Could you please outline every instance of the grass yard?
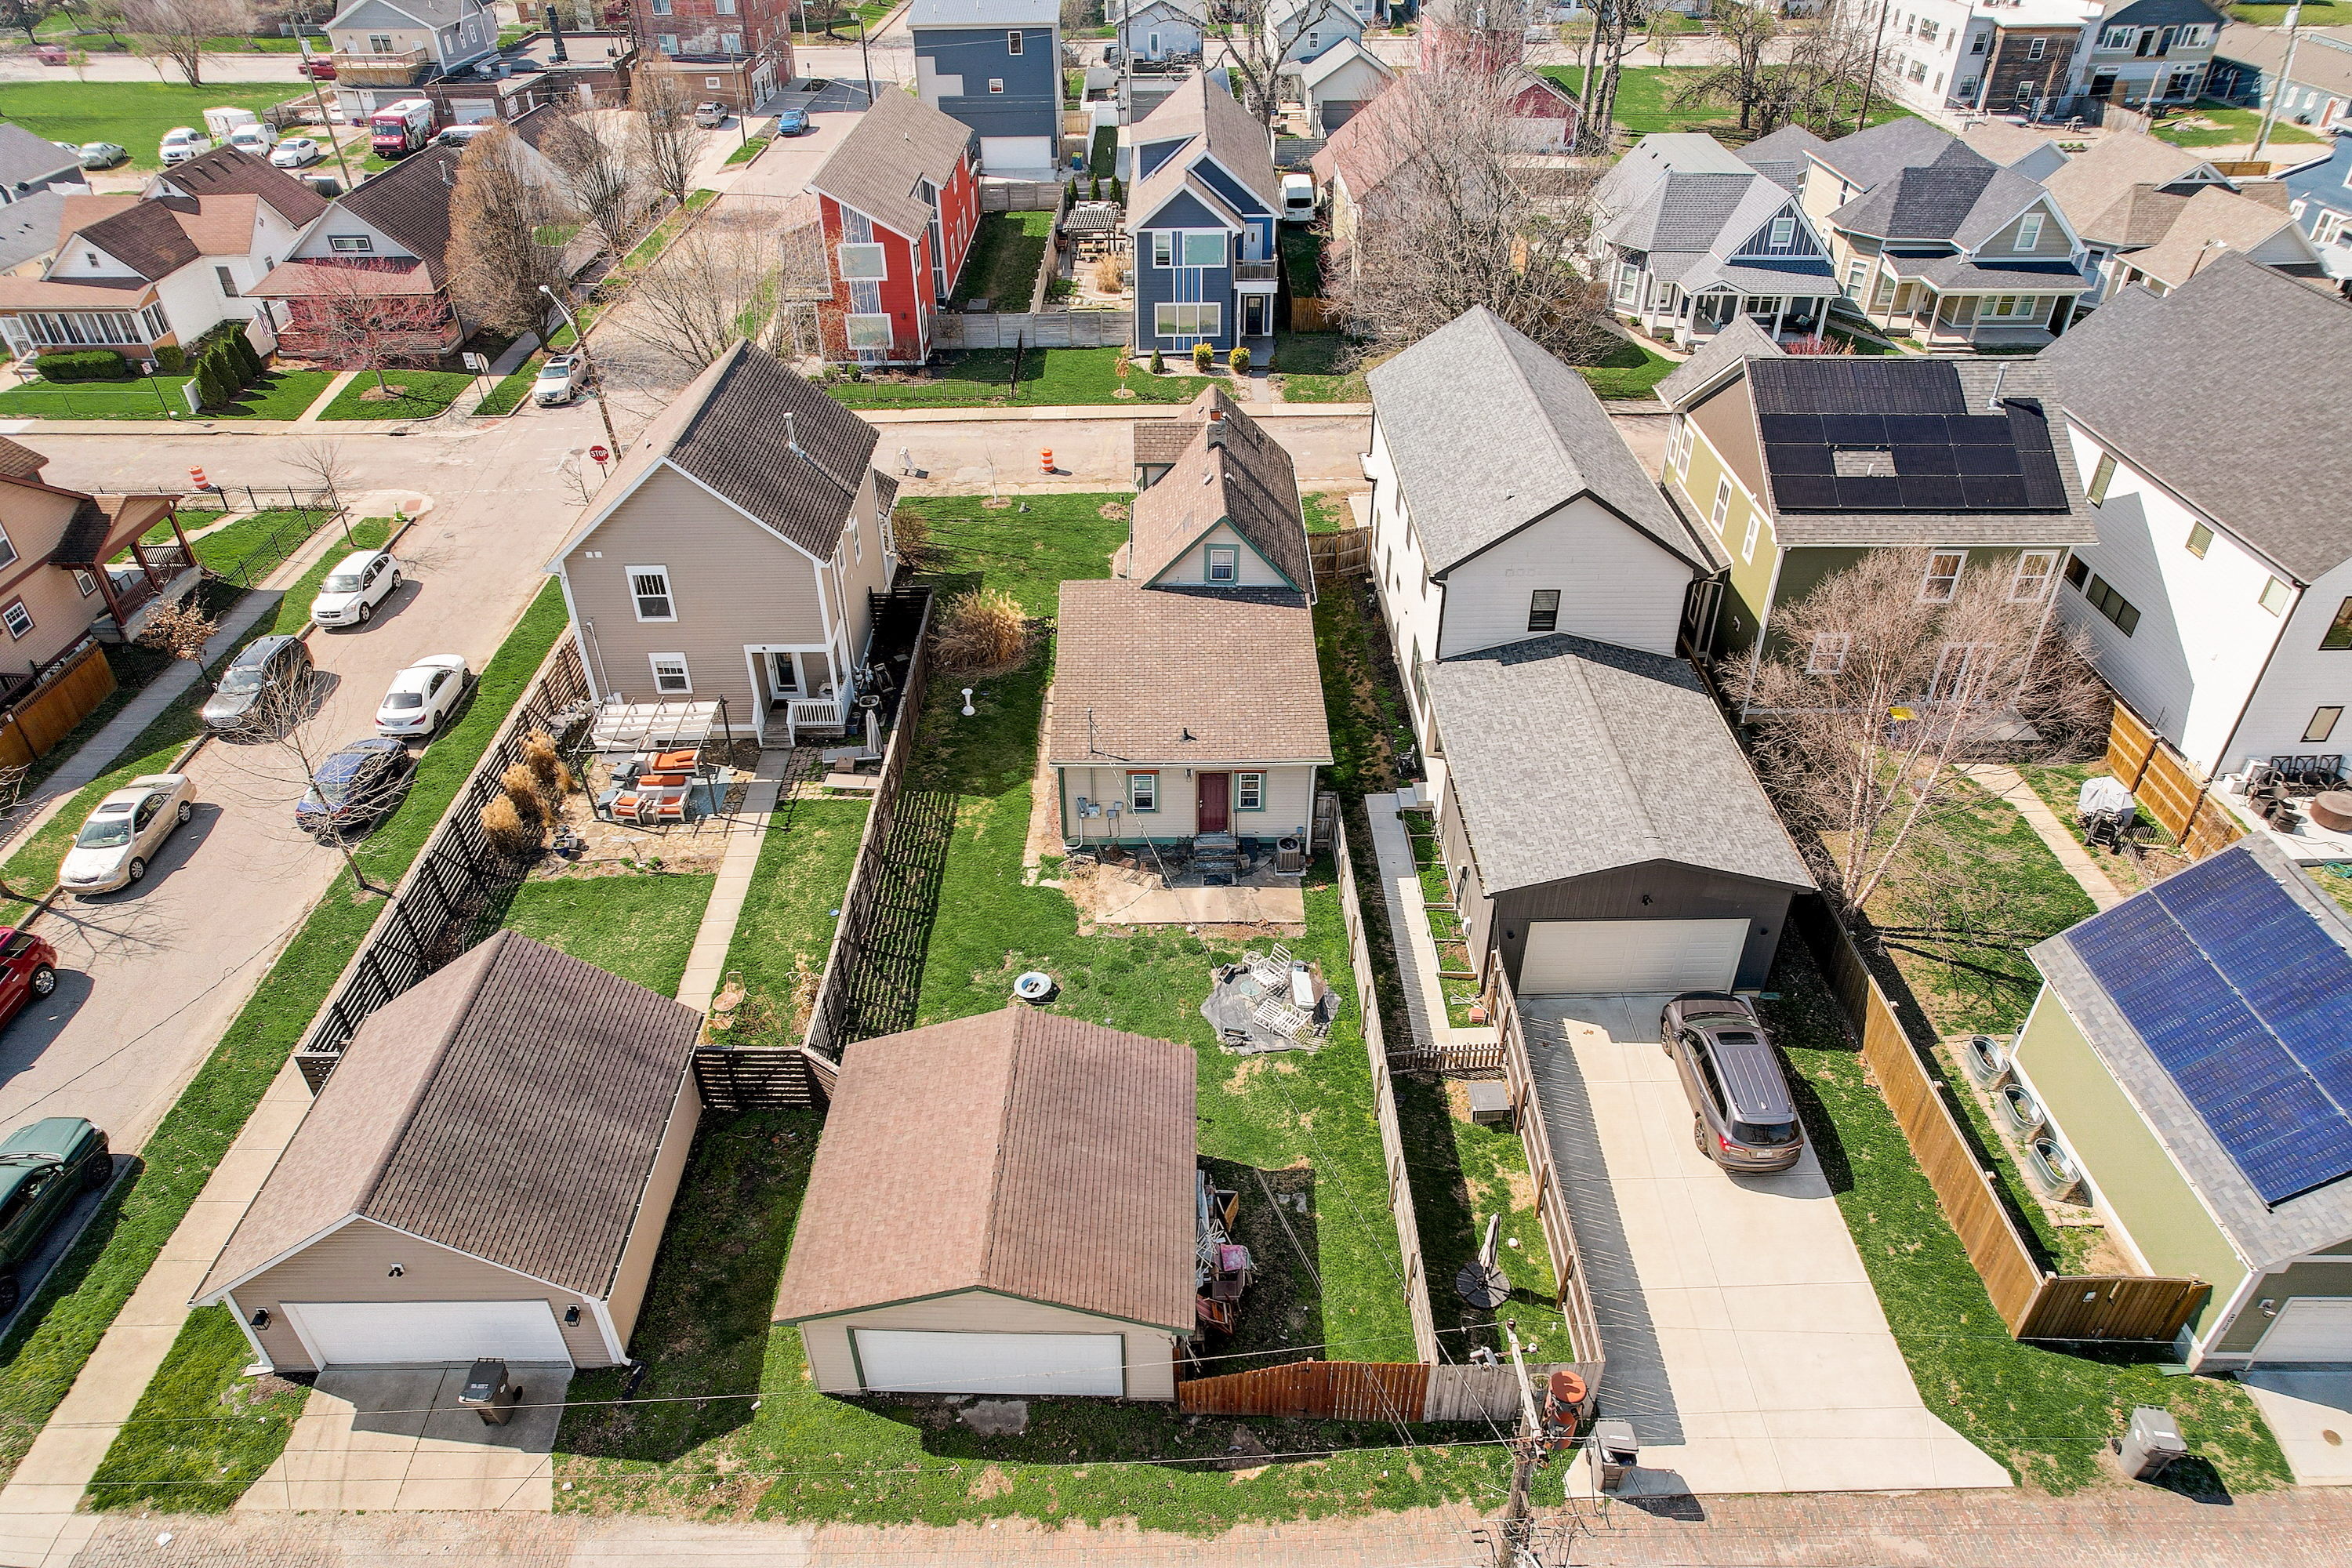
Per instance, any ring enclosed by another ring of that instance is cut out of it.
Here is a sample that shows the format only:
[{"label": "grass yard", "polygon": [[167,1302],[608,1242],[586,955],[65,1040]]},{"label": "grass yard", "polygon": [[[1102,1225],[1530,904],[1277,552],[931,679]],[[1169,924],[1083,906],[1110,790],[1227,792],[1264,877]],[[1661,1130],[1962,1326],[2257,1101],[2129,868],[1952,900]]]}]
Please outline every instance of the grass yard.
[{"label": "grass yard", "polygon": [[845,891],[870,803],[861,796],[837,799],[783,799],[772,817],[753,879],[727,955],[724,972],[741,974],[746,992],[730,1029],[714,1037],[728,1045],[797,1045],[804,1030]]},{"label": "grass yard", "polygon": [[1307,531],[1311,535],[1343,531],[1355,526],[1352,510],[1345,495],[1333,492],[1310,492],[1302,497]]},{"label": "grass yard", "polygon": [[[2157,126],[2152,132],[2157,139],[2182,148],[2206,148],[2251,144],[2259,133],[2262,113],[2259,110],[2236,108],[2200,99],[2186,114],[2172,117]],[[2322,135],[2298,126],[2284,116],[2273,126],[2269,145],[2320,144],[2325,139]],[[2210,126],[2184,124],[2184,121],[2211,121]]]},{"label": "grass yard", "polygon": [[968,310],[974,300],[987,300],[992,311],[1026,311],[1051,238],[1055,214],[1049,212],[1007,212],[983,215],[960,283],[957,299]]},{"label": "grass yard", "polygon": [[87,1489],[91,1509],[100,1511],[151,1507],[178,1512],[224,1512],[278,1458],[309,1394],[309,1385],[269,1374],[249,1379],[241,1373],[252,1359],[252,1349],[226,1307],[211,1307],[190,1313],[162,1365],[102,1459]]},{"label": "grass yard", "polygon": [[527,880],[516,890],[501,924],[666,996],[676,994],[716,879],[714,875],[651,871],[590,876],[572,875]]},{"label": "grass yard", "polygon": [[614,271],[624,272],[640,269],[656,258],[682,230],[691,215],[715,199],[718,193],[708,189],[698,189],[689,193],[682,209],[675,208],[627,253]]},{"label": "grass yard", "polygon": [[[1750,139],[1738,130],[1737,106],[1712,102],[1680,108],[1672,102],[1674,94],[1709,68],[1697,66],[1628,66],[1621,73],[1613,122],[1633,137],[1664,132],[1706,131],[1737,142]],[[1581,92],[1583,68],[1579,65],[1542,67],[1539,71],[1574,95]],[[1868,123],[1874,125],[1908,115],[1908,110],[1875,99]],[[1835,134],[1848,133],[1853,127],[1849,124],[1838,126]]]},{"label": "grass yard", "polygon": [[1604,399],[1647,399],[1657,384],[1675,369],[1678,363],[1637,342],[1611,334],[1612,345],[1591,363],[1576,366],[1598,397]]},{"label": "grass yard", "polygon": [[192,376],[159,374],[124,382],[52,383],[35,381],[0,392],[0,417],[68,419],[260,419],[290,420],[300,416],[323,393],[332,379],[331,372],[278,371],[268,374],[245,389],[229,407],[191,415],[184,389]]},{"label": "grass yard", "polygon": [[1089,151],[1088,171],[1090,178],[1103,180],[1116,178],[1117,128],[1113,126],[1100,126],[1094,131]]},{"label": "grass yard", "polygon": [[[1029,350],[1019,355],[1019,383],[1013,384],[1016,351],[976,349],[929,371],[920,380],[902,376],[825,382],[825,389],[847,408],[863,409],[929,406],[1039,406],[1115,404],[1127,402],[1182,403],[1196,395],[1210,379],[1175,372],[1190,360],[1168,355],[1169,374],[1150,375],[1147,358],[1129,362],[1124,381],[1118,374],[1122,351],[1118,348]],[[1123,389],[1132,394],[1132,399],[1117,395]]]},{"label": "grass yard", "polygon": [[2129,895],[2188,864],[2167,832],[2142,815],[2142,856],[2118,855],[2107,848],[2089,847],[2078,813],[2080,791],[2087,779],[2111,772],[2103,761],[2068,765],[2021,764],[2016,770],[2118,889]]},{"label": "grass yard", "polygon": [[[2334,0],[2310,0],[2301,7],[2300,27],[2352,26],[2352,3],[2337,3]],[[2284,5],[2246,4],[2228,5],[2227,9],[2231,19],[2250,26],[2273,28],[2284,26],[2289,6]]]},{"label": "grass yard", "polygon": [[379,391],[378,373],[369,372],[352,379],[319,416],[326,421],[432,418],[443,413],[477,379],[471,373],[404,369],[382,371],[382,386],[398,394],[389,399],[369,396]]},{"label": "grass yard", "polygon": [[78,82],[61,69],[58,79],[0,84],[0,116],[47,140],[82,143],[100,140],[123,146],[131,154],[131,168],[160,169],[159,142],[168,130],[184,126],[204,128],[203,110],[214,107],[241,107],[258,112],[303,91],[299,84],[207,84],[197,88],[158,82]]},{"label": "grass yard", "polygon": [[1900,355],[1903,351],[1881,338],[1858,332],[1826,329],[1824,334],[1827,339],[1847,345],[1853,354],[1864,356]]},{"label": "grass yard", "polygon": [[[12,1471],[194,1200],[384,906],[378,896],[354,897],[340,879],[320,900],[145,1146],[132,1173],[120,1180],[89,1226],[0,1341],[0,1466]],[[551,583],[539,594],[488,666],[462,718],[424,753],[404,802],[355,851],[362,867],[378,886],[391,885],[406,869],[567,624],[560,587]],[[171,1391],[177,1408],[209,1418],[214,1406],[199,1365],[205,1350],[185,1331],[149,1389]]]},{"label": "grass yard", "polygon": [[473,411],[476,416],[501,416],[511,413],[528,398],[540,369],[550,355],[543,350],[527,356],[522,364],[495,384]]},{"label": "grass yard", "polygon": [[1314,226],[1285,224],[1278,227],[1277,241],[1283,269],[1294,295],[1302,298],[1319,298],[1322,286],[1321,264],[1324,237]]},{"label": "grass yard", "polygon": [[259,511],[226,525],[194,541],[194,547],[200,563],[218,575],[237,577],[250,584],[269,573],[334,514],[329,511],[276,509]]},{"label": "grass yard", "polygon": [[1344,334],[1334,332],[1301,333],[1278,331],[1271,366],[1276,388],[1283,401],[1299,403],[1362,403],[1370,401],[1365,365],[1342,371],[1341,366],[1349,362],[1349,349]]},{"label": "grass yard", "polygon": [[771,132],[750,138],[744,142],[726,159],[723,166],[737,166],[750,163],[762,153],[774,138]]}]

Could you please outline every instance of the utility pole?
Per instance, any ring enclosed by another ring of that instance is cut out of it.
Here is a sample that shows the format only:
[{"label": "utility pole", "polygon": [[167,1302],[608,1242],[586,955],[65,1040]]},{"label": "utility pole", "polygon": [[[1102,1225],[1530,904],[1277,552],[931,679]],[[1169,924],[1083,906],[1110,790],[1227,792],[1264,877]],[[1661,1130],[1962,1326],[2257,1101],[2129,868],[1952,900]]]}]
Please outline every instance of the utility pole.
[{"label": "utility pole", "polygon": [[1521,1410],[1520,1425],[1508,1444],[1514,1461],[1508,1499],[1495,1544],[1496,1568],[1510,1568],[1519,1559],[1531,1510],[1530,1495],[1533,1472],[1542,1452],[1543,1427],[1529,1390],[1526,1368],[1514,1319],[1507,1321],[1506,1330]]},{"label": "utility pole", "polygon": [[872,108],[875,100],[866,25],[862,16],[859,19],[860,33],[861,68],[868,110]]},{"label": "utility pole", "polygon": [[574,334],[574,349],[579,356],[583,374],[593,394],[614,458],[616,463],[624,448],[618,438],[610,416],[608,401],[595,374],[584,333],[569,307],[551,288],[543,284],[539,289],[557,308]]},{"label": "utility pole", "polygon": [[1882,51],[1885,26],[1890,8],[1885,0],[1881,0],[1878,23],[1865,79],[1865,86],[1857,122],[1857,132],[1869,127],[1867,118],[1877,69]]},{"label": "utility pole", "polygon": [[2284,19],[2288,40],[2277,79],[2273,85],[2257,139],[2252,147],[2252,157],[2260,160],[2274,126],[2280,102],[2291,75],[2299,39],[2300,0],[2287,9]]},{"label": "utility pole", "polygon": [[[346,194],[355,188],[341,141],[335,134],[333,125],[319,79],[314,74],[311,79],[315,100],[320,110],[323,129],[330,145],[334,151]],[[306,64],[311,58],[304,42],[302,58]]]}]

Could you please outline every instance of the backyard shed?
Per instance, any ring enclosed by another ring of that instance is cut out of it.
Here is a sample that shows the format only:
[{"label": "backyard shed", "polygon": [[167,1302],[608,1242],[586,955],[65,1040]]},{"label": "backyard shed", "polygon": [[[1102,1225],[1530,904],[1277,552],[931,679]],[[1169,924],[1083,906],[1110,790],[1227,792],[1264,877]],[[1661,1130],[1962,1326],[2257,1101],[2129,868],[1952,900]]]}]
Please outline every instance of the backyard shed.
[{"label": "backyard shed", "polygon": [[1176,1346],[1194,1327],[1195,1055],[1190,1048],[1019,1006],[848,1046],[799,1216],[774,1317],[799,1328],[816,1387],[828,1394],[900,1392],[1174,1398]]},{"label": "backyard shed", "polygon": [[500,931],[374,1013],[361,1027],[193,1300],[229,1306],[262,1361],[280,1370],[471,1362],[479,1356],[593,1367],[622,1363],[699,1115],[688,1066],[700,1016],[677,1003],[512,931]]},{"label": "backyard shed", "polygon": [[1437,661],[1425,667],[1445,765],[1439,830],[1475,971],[1498,961],[1520,994],[1664,992],[1761,987],[1768,981],[1791,897],[1814,884],[1711,696],[1683,660],[1557,633]]}]

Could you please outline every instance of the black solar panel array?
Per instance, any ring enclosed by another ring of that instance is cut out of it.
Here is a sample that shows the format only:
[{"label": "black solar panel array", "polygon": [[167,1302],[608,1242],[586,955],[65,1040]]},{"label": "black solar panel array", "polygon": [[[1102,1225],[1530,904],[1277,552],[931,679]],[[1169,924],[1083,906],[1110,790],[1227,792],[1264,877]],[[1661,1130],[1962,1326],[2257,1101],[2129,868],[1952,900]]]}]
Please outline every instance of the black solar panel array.
[{"label": "black solar panel array", "polygon": [[[1748,370],[1777,507],[1783,511],[1925,512],[2065,510],[2067,501],[2046,419],[2033,404],[2009,403],[2004,413],[1970,412],[1955,366],[1944,362],[1862,363],[1843,358],[1756,361]],[[1866,449],[1889,453],[1894,474],[1839,474],[1836,455],[1840,449]]]}]

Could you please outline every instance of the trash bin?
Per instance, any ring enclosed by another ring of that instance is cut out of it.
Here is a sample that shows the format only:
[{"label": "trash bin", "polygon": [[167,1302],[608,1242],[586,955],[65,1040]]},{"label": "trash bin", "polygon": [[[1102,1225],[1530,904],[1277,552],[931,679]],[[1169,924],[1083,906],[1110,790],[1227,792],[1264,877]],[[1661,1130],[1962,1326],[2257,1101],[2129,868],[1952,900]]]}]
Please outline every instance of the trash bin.
[{"label": "trash bin", "polygon": [[1594,1458],[1602,1489],[1614,1490],[1622,1484],[1629,1473],[1638,1467],[1639,1443],[1631,1423],[1622,1419],[1610,1419],[1595,1423],[1591,1429]]},{"label": "trash bin", "polygon": [[2189,1451],[2176,1424],[2165,1407],[2141,1405],[2134,1407],[2120,1449],[2121,1466],[2126,1475],[2137,1480],[2154,1480],[2175,1461],[2186,1456]]},{"label": "trash bin", "polygon": [[500,1359],[482,1358],[474,1363],[458,1397],[459,1407],[475,1409],[485,1425],[504,1425],[511,1409],[521,1401],[522,1388],[509,1381],[508,1363]]}]

